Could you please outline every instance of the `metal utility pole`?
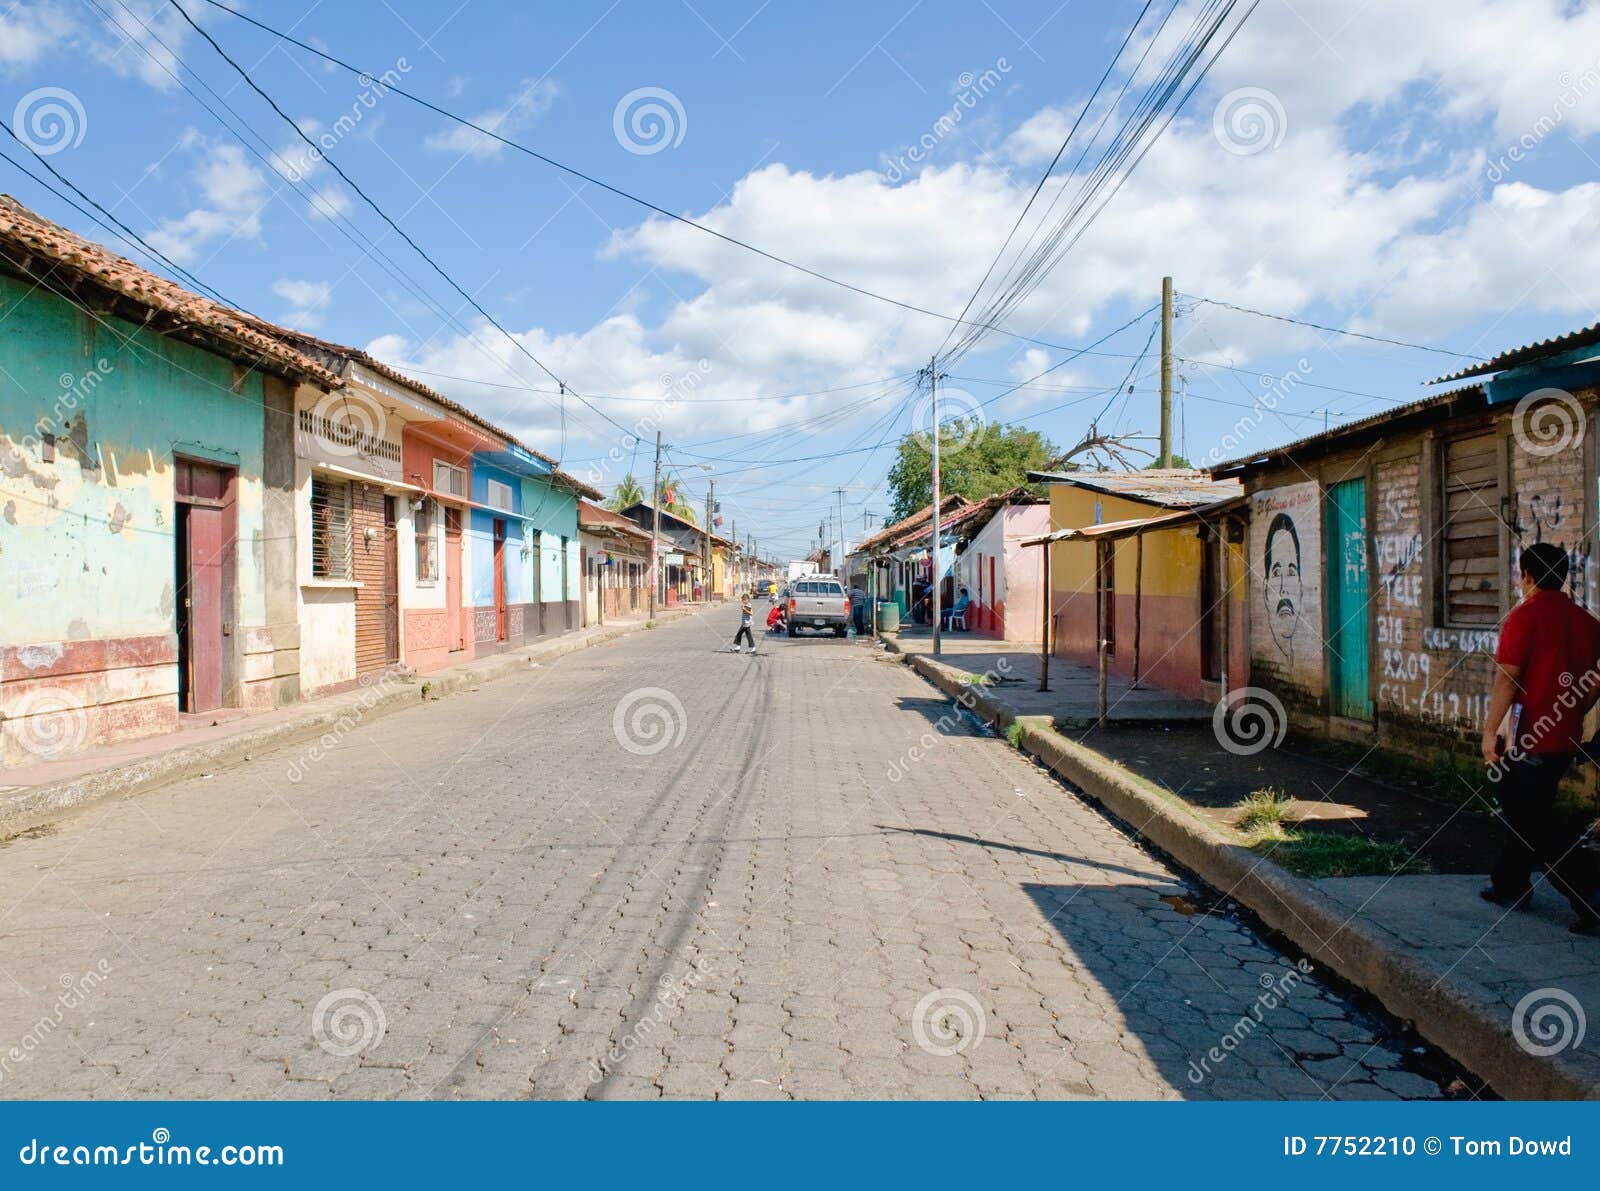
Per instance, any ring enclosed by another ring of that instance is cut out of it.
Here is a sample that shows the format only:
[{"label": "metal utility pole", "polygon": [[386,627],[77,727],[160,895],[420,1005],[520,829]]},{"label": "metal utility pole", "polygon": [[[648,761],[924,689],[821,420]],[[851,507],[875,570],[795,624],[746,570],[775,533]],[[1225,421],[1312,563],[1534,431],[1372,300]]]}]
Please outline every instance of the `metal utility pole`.
[{"label": "metal utility pole", "polygon": [[940,539],[941,478],[940,465],[940,426],[937,390],[937,359],[935,355],[929,359],[928,379],[930,387],[932,432],[931,465],[932,496],[931,517],[931,575],[932,653],[937,656],[941,655],[942,577]]},{"label": "metal utility pole", "polygon": [[1173,353],[1172,331],[1173,317],[1173,278],[1167,275],[1162,282],[1161,328],[1159,467],[1169,469],[1172,465],[1172,445]]},{"label": "metal utility pole", "polygon": [[845,527],[843,503],[844,487],[836,489],[839,505],[839,517],[838,522],[839,526],[840,564],[838,569],[842,583],[847,582],[844,560],[846,551],[845,540]]},{"label": "metal utility pole", "polygon": [[712,539],[714,523],[714,488],[715,482],[712,478],[709,482],[706,504],[705,536],[703,554],[704,594],[706,601],[710,603],[713,593],[714,583]]},{"label": "metal utility pole", "polygon": [[664,572],[660,562],[659,540],[660,532],[661,465],[662,435],[658,429],[654,467],[654,480],[651,499],[652,515],[652,536],[651,555],[652,567],[650,605],[649,609],[651,620],[656,616],[658,593]]}]

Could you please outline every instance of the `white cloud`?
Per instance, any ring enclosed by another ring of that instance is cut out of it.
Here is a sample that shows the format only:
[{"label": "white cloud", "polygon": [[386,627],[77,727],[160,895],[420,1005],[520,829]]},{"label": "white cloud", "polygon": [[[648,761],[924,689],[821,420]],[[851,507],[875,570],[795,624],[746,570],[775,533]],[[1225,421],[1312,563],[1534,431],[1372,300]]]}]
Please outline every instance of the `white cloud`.
[{"label": "white cloud", "polygon": [[213,144],[201,138],[190,137],[187,147],[198,148],[205,156],[193,176],[202,202],[181,217],[165,219],[145,238],[176,262],[186,265],[196,262],[204,251],[221,241],[236,238],[255,238],[261,235],[261,213],[272,195],[265,175],[248,161],[242,149],[233,144]]},{"label": "white cloud", "polygon": [[[552,106],[559,94],[559,88],[555,81],[548,79],[529,79],[524,81],[506,103],[471,117],[472,122],[508,138],[513,138],[529,126]],[[424,142],[428,148],[453,152],[476,158],[496,157],[505,147],[502,143],[474,129],[452,123],[446,128],[427,137]]]},{"label": "white cloud", "polygon": [[[1005,322],[1019,333],[1076,344],[1158,300],[1161,276],[1174,274],[1180,289],[1286,313],[1332,308],[1353,328],[1437,342],[1513,302],[1563,320],[1600,307],[1600,183],[1487,186],[1484,168],[1496,151],[1558,104],[1561,134],[1585,139],[1600,128],[1600,13],[1547,0],[1467,0],[1453,6],[1403,0],[1355,15],[1337,0],[1304,0],[1293,7],[1262,6],[1206,85],[1066,259]],[[713,363],[699,398],[832,387],[916,369],[943,340],[947,325],[808,278],[667,219],[651,218],[613,235],[600,256],[691,279],[657,321],[642,322],[639,304],[576,335],[529,329],[519,338],[558,373],[591,390],[638,397],[605,409],[627,425],[650,408],[664,374],[678,375],[702,357]],[[932,165],[896,186],[870,171],[825,175],[769,163],[738,180],[726,201],[692,216],[715,229],[854,284],[938,311],[959,312],[1025,201],[1044,158],[1053,153],[1080,98],[1022,119],[993,159]],[[1178,323],[1181,353],[1235,364],[1320,344],[1315,332],[1201,308]],[[504,383],[503,360],[542,387],[554,387],[491,332],[427,344],[379,341],[398,363]],[[680,405],[662,418],[668,438],[728,434],[728,409],[739,409],[739,431],[773,428],[859,399],[870,390],[746,406]],[[1218,97],[1242,87],[1266,88],[1282,106],[1286,126],[1276,148],[1249,157],[1226,151],[1211,129]],[[547,449],[560,441],[551,404],[542,396],[436,381]],[[1027,378],[1060,356],[991,335],[984,346],[1009,352],[981,375]],[[1018,393],[989,412],[1001,418],[1064,396]],[[602,443],[616,434],[569,400],[570,418],[593,424]],[[1063,368],[1046,382],[1066,389],[1085,380]],[[1517,70],[1505,68],[1505,46],[1526,48]]]},{"label": "white cloud", "polygon": [[349,194],[342,186],[330,185],[318,189],[313,192],[308,204],[308,214],[315,219],[331,220],[348,213],[352,205],[352,200]]},{"label": "white cloud", "polygon": [[31,65],[52,49],[66,41],[74,27],[70,18],[53,4],[43,3],[37,4],[17,3],[0,12],[0,68],[21,67]]},{"label": "white cloud", "polygon": [[165,91],[177,89],[182,54],[192,30],[179,13],[163,0],[119,0],[105,7],[106,19],[101,23],[100,35],[92,40],[92,51],[97,59],[119,75],[136,78],[155,89]]},{"label": "white cloud", "polygon": [[309,331],[320,325],[323,314],[332,297],[332,285],[324,281],[299,280],[284,278],[273,283],[271,292],[288,303],[290,308],[283,317],[285,325],[297,329]]}]

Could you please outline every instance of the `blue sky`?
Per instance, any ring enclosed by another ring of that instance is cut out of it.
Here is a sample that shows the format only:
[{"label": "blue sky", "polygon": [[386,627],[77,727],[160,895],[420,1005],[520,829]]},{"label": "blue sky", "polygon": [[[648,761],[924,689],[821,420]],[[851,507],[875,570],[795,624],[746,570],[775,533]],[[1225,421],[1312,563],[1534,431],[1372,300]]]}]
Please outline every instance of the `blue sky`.
[{"label": "blue sky", "polygon": [[[29,128],[53,165],[165,252],[247,310],[373,351],[478,408],[603,487],[650,459],[616,428],[664,433],[690,494],[702,494],[709,461],[728,515],[779,554],[804,552],[842,483],[850,533],[889,508],[881,486],[896,435],[927,415],[904,378],[942,344],[948,324],[825,285],[735,249],[466,132],[195,0],[187,8],[314,140],[525,347],[609,415],[609,423],[569,397],[563,416],[549,380],[474,313],[323,164],[308,163],[291,130],[164,1],[28,0],[0,6],[0,74],[13,127]],[[253,15],[612,184],[837,278],[941,312],[960,311],[1141,5],[1125,2],[817,4],[640,2],[568,4],[254,2]],[[1600,15],[1552,0],[1341,2],[1264,0],[1182,115],[1005,329],[1057,345],[1089,344],[1155,303],[1164,271],[1184,293],[1479,356],[1594,321],[1600,300],[1600,189],[1594,157],[1600,122]],[[1179,447],[1195,461],[1226,459],[1421,395],[1419,383],[1467,361],[1335,336],[1182,300]],[[1065,354],[992,333],[951,366],[951,405],[1040,428],[1065,447],[1098,415],[1103,430],[1155,431],[1154,367],[1147,318],[1033,386],[982,404]],[[111,238],[3,160],[4,190],[88,236]],[[173,75],[226,114],[244,139],[217,122]],[[56,106],[68,125],[22,124]],[[665,121],[665,139],[651,141],[650,104]],[[1134,394],[1106,391],[1132,372]]]}]

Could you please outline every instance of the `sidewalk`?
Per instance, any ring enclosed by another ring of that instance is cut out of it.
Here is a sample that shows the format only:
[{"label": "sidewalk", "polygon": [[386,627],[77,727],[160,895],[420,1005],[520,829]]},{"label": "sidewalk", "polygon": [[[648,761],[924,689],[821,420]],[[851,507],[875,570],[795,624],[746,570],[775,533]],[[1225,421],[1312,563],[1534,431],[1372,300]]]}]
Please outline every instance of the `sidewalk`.
[{"label": "sidewalk", "polygon": [[[1600,1046],[1582,1046],[1585,1021],[1600,1022],[1600,940],[1570,935],[1566,904],[1541,882],[1530,913],[1509,913],[1476,897],[1484,878],[1476,874],[1299,877],[1247,846],[1206,807],[1190,805],[1187,791],[1167,785],[1139,755],[1102,750],[1100,733],[1058,731],[1038,715],[1037,692],[1008,684],[975,686],[970,679],[984,653],[1022,659],[996,642],[957,646],[936,662],[914,640],[890,643],[918,672],[997,729],[1011,727],[1017,744],[1220,892],[1250,910],[1312,958],[1370,994],[1505,1097],[1524,1099],[1600,1099]],[[1304,759],[1278,749],[1258,755],[1281,786],[1309,780]],[[1341,803],[1357,803],[1360,787],[1395,798],[1403,794],[1362,775],[1346,773],[1335,783]],[[1475,818],[1454,823],[1456,831],[1491,832],[1494,826]],[[1234,760],[1213,742],[1213,764],[1223,768]],[[1288,791],[1315,805],[1328,801],[1303,788]],[[1052,659],[1052,687],[1059,661]]]},{"label": "sidewalk", "polygon": [[[0,769],[0,841],[45,819],[87,803],[144,790],[183,777],[217,770],[260,749],[313,738],[329,731],[347,731],[352,724],[549,663],[569,653],[605,643],[645,628],[646,616],[592,626],[439,671],[417,674],[407,671],[364,676],[355,688],[259,713],[227,709],[197,718],[176,732],[102,746],[61,759]],[[717,605],[689,604],[658,610],[655,623],[662,625]]]},{"label": "sidewalk", "polygon": [[[1098,675],[1094,669],[1052,656],[1049,667],[1049,692],[1039,692],[1040,664],[1038,645],[1003,641],[967,633],[942,633],[940,661],[973,675],[987,674],[986,690],[1004,690],[1006,701],[1020,715],[1049,716],[1061,726],[1087,725],[1096,719],[1098,707]],[[1145,685],[1134,689],[1126,677],[1110,674],[1107,680],[1108,723],[1136,723],[1211,722],[1212,708],[1208,704]],[[899,653],[932,656],[931,629],[921,626],[904,628],[896,635],[884,638]]]}]

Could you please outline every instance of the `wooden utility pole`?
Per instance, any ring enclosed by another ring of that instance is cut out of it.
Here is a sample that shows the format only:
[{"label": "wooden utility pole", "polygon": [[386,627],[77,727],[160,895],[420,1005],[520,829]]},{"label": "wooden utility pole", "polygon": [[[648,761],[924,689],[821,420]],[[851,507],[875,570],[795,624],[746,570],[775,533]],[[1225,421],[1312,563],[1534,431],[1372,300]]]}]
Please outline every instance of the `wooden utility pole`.
[{"label": "wooden utility pole", "polygon": [[930,605],[932,616],[932,653],[936,656],[941,655],[942,584],[940,538],[941,475],[940,468],[940,428],[937,389],[937,357],[930,357],[928,376],[930,388],[932,435],[931,475],[932,487],[931,532],[931,580]]},{"label": "wooden utility pole", "polygon": [[1173,279],[1167,275],[1162,282],[1161,328],[1159,467],[1169,469],[1172,465],[1172,409],[1173,351],[1172,334],[1173,312]]},{"label": "wooden utility pole", "polygon": [[657,437],[654,468],[654,479],[651,498],[652,516],[652,534],[651,555],[652,565],[650,605],[649,609],[651,620],[656,616],[658,591],[664,572],[660,562],[659,539],[660,534],[661,466],[662,434],[658,429]]},{"label": "wooden utility pole", "polygon": [[839,505],[839,567],[837,568],[842,584],[847,584],[848,577],[845,571],[845,528],[843,503],[844,487],[836,489]]},{"label": "wooden utility pole", "polygon": [[709,481],[706,503],[705,537],[703,555],[703,592],[706,602],[712,602],[714,583],[712,539],[714,520],[714,478]]},{"label": "wooden utility pole", "polygon": [[1049,661],[1051,646],[1052,608],[1053,604],[1051,568],[1051,556],[1052,544],[1047,538],[1041,544],[1042,595],[1041,600],[1042,613],[1040,666],[1041,670],[1039,692],[1049,692]]}]

